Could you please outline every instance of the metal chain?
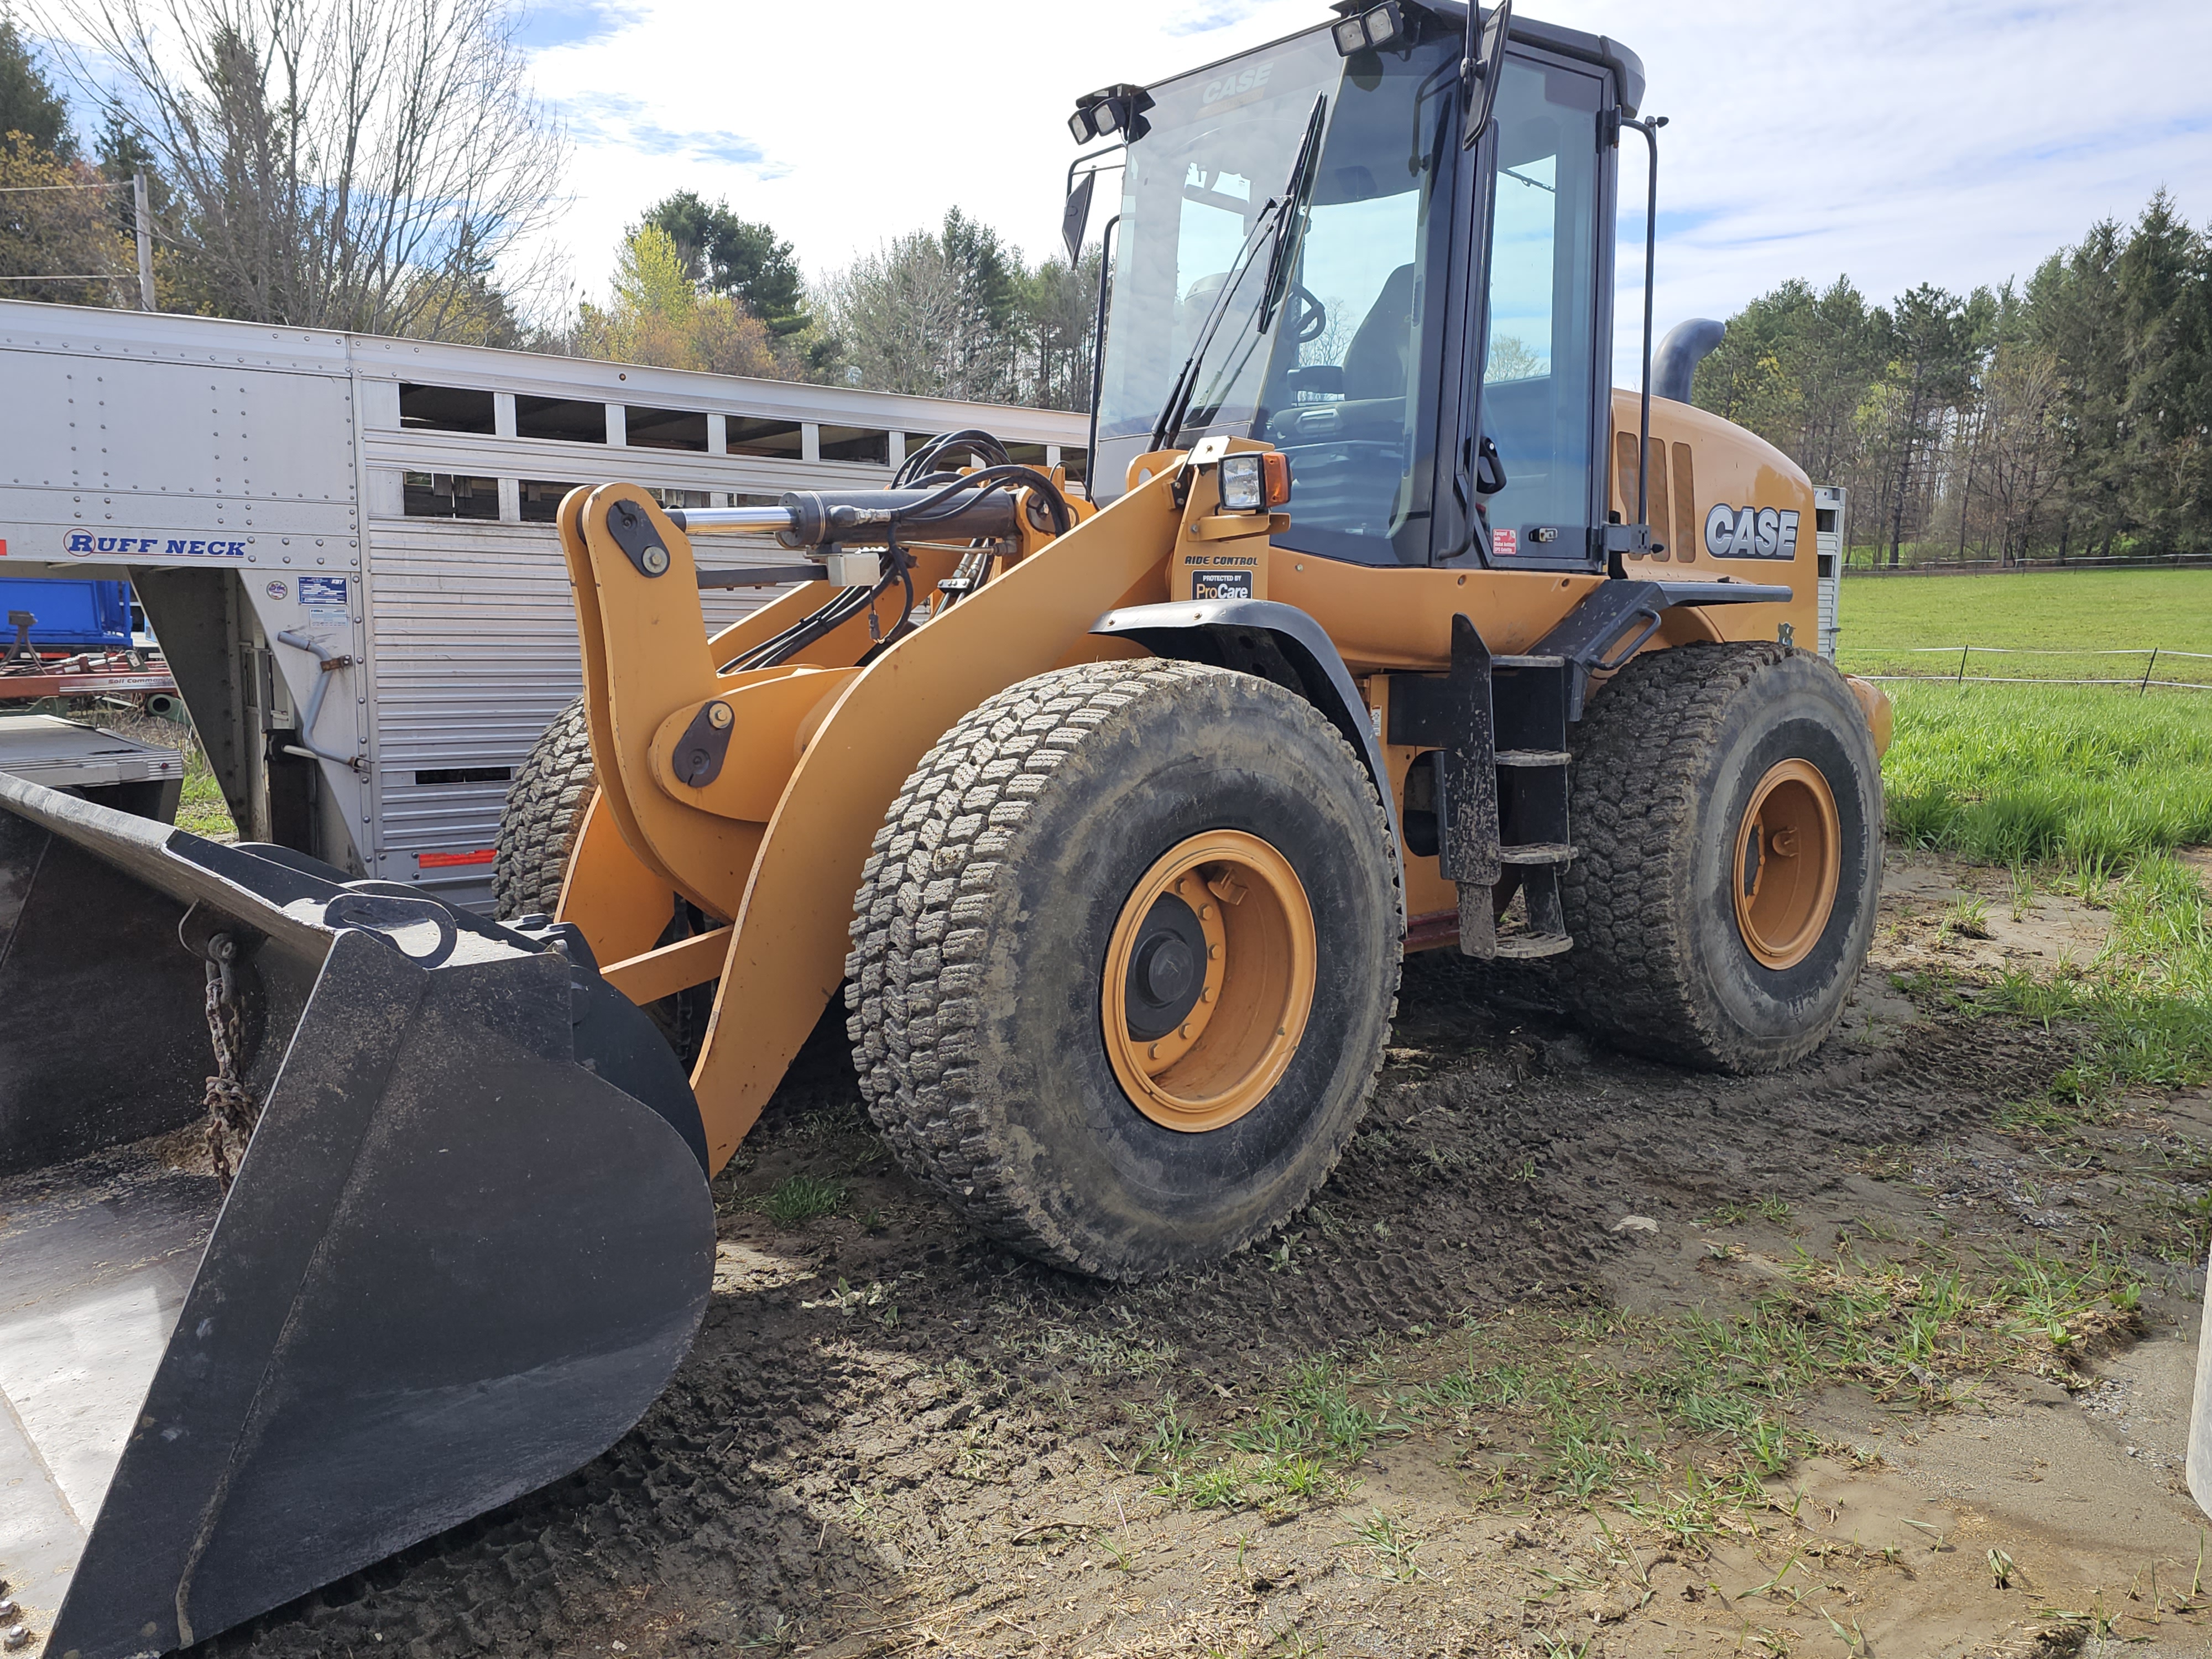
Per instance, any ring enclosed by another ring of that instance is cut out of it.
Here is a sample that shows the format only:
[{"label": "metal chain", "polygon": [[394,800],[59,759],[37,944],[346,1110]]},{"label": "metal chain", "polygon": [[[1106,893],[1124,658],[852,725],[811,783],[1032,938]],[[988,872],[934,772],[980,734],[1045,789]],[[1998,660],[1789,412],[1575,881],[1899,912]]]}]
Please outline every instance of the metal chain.
[{"label": "metal chain", "polygon": [[234,1178],[229,1142],[234,1139],[241,1160],[254,1128],[259,1110],[252,1095],[240,1077],[240,1054],[244,1044],[243,1023],[230,963],[211,955],[208,960],[205,1009],[217,1073],[206,1079],[205,1103],[209,1116],[205,1132],[216,1174],[223,1190],[227,1193]]}]

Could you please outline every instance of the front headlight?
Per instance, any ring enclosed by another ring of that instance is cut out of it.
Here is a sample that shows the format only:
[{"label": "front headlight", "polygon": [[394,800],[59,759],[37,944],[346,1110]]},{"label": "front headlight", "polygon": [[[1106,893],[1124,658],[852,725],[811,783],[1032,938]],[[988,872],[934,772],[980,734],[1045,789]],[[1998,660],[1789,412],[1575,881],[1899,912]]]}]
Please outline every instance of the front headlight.
[{"label": "front headlight", "polygon": [[1219,464],[1219,487],[1221,505],[1225,511],[1257,511],[1264,503],[1262,455],[1255,452],[1225,456]]}]

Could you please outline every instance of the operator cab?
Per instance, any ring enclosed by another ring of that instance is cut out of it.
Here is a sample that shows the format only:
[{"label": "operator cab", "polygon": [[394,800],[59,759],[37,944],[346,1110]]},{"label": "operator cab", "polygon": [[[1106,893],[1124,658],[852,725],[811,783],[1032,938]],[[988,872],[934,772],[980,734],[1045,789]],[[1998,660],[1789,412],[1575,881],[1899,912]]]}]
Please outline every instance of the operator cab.
[{"label": "operator cab", "polygon": [[[1472,152],[1461,149],[1464,8],[1404,6],[1399,40],[1343,55],[1328,25],[1132,94],[1126,149],[1094,164],[1123,167],[1091,479],[1101,502],[1121,494],[1131,461],[1152,448],[1185,365],[1208,326],[1170,447],[1217,432],[1265,440],[1291,456],[1295,483],[1291,528],[1273,539],[1291,550],[1369,565],[1479,564],[1590,568],[1606,514],[1601,465],[1609,400],[1615,111],[1632,112],[1644,87],[1640,64],[1612,41],[1514,19],[1492,126]],[[1493,441],[1506,482],[1496,491],[1478,490],[1476,433]],[[1318,122],[1318,155],[1297,167],[1305,134]],[[1276,202],[1296,196],[1277,251]],[[1483,375],[1462,371],[1480,354]]]}]

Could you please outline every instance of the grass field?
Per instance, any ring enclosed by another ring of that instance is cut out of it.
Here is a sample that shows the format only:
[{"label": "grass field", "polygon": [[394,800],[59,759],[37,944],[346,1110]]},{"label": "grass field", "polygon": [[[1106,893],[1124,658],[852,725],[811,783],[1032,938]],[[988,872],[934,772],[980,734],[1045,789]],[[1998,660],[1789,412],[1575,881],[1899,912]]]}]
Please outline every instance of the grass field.
[{"label": "grass field", "polygon": [[[2212,911],[2197,870],[2171,856],[2179,848],[2212,844],[2212,691],[2126,690],[2090,686],[1972,684],[1972,676],[1993,673],[2113,674],[2112,659],[2073,656],[1975,658],[1966,684],[1887,683],[1897,708],[1896,738],[1883,769],[1890,839],[2012,868],[2020,886],[2060,885],[2112,911],[2112,941],[2100,960],[2045,980],[2012,975],[1989,994],[1987,1005],[2038,1020],[2084,1020],[2093,1031],[2065,1086],[2090,1105],[2136,1088],[2178,1086],[2212,1079]],[[1927,672],[1930,657],[1913,658],[1913,645],[2001,645],[2047,650],[2152,647],[2212,653],[2212,571],[2122,571],[2084,574],[1875,580],[1844,585],[1841,666],[1858,672]],[[2165,678],[2212,679],[2212,660],[2187,665]]]},{"label": "grass field", "polygon": [[[2156,569],[1949,577],[1844,579],[1838,660],[1848,672],[1887,675],[1945,675],[1958,672],[1960,647],[1996,647],[2027,655],[1974,653],[1967,659],[1966,678],[2140,678],[2154,647],[2161,651],[2154,678],[2212,684],[2212,570]],[[2201,659],[2167,653],[2206,653]]]}]

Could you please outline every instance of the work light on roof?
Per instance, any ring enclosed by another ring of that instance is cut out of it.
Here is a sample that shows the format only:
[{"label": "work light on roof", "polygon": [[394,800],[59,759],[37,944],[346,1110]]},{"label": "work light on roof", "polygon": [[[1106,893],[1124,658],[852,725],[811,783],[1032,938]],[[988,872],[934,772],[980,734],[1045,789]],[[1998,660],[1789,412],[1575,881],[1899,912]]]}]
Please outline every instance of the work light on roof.
[{"label": "work light on roof", "polygon": [[1152,106],[1152,97],[1140,87],[1126,83],[1120,83],[1080,97],[1069,120],[1070,132],[1079,144],[1119,134],[1131,143],[1142,138],[1150,128],[1143,112]]},{"label": "work light on roof", "polygon": [[1332,27],[1332,34],[1340,56],[1350,57],[1363,50],[1403,47],[1411,42],[1413,24],[1400,0],[1383,0],[1382,3],[1343,16]]}]

